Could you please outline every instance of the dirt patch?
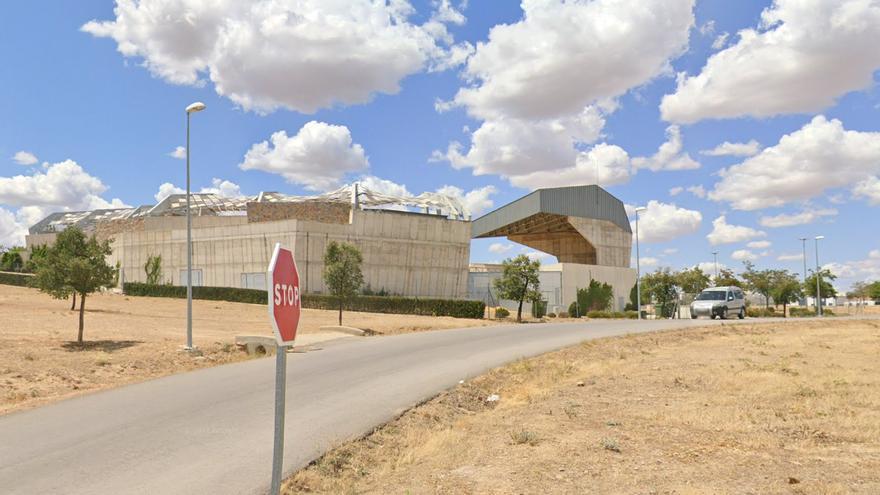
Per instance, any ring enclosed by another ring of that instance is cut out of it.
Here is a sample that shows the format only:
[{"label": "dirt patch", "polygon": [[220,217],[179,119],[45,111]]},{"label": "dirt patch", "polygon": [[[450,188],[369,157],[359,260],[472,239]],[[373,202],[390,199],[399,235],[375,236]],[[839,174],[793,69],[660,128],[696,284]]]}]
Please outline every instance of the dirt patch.
[{"label": "dirt patch", "polygon": [[[0,285],[0,414],[43,404],[85,392],[103,389],[184,371],[248,359],[234,344],[235,335],[272,335],[265,306],[217,301],[196,300],[193,304],[193,343],[202,351],[194,355],[180,352],[180,346],[185,343],[186,321],[186,301],[179,299],[135,297],[109,294],[89,296],[86,301],[84,345],[74,343],[79,313],[69,310],[70,302],[55,300],[33,289]],[[344,313],[344,322],[367,327],[375,334],[392,334],[416,331],[491,325],[493,321],[391,314]],[[337,324],[335,311],[304,309],[299,331],[303,342],[328,337],[319,331],[321,326]]]},{"label": "dirt patch", "polygon": [[695,494],[700,493],[761,494],[880,494],[880,321],[826,321],[714,327],[599,340],[506,366],[459,386],[410,411],[361,440],[342,445],[286,481],[283,493],[561,493]]}]

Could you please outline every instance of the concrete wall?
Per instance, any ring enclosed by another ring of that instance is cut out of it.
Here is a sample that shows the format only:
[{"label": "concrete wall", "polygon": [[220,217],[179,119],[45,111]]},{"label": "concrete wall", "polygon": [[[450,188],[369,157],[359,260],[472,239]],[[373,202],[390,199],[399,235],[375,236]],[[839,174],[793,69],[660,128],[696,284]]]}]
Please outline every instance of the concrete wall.
[{"label": "concrete wall", "polygon": [[586,239],[595,247],[595,265],[628,268],[630,264],[630,259],[632,243],[632,234],[609,221],[578,217],[568,217],[568,222]]},{"label": "concrete wall", "polygon": [[[194,217],[193,222],[193,270],[202,270],[202,285],[242,287],[242,274],[251,274],[252,281],[265,272],[275,243],[279,242],[293,250],[305,292],[323,293],[323,255],[327,244],[333,240],[353,243],[360,248],[364,258],[363,269],[365,281],[374,290],[384,289],[394,294],[425,297],[463,298],[466,293],[470,240],[469,222],[449,220],[444,217],[389,211],[354,211],[351,224],[327,223],[294,219],[248,223],[247,217]],[[161,255],[164,280],[176,285],[186,283],[180,272],[186,269],[186,222],[184,217],[147,217],[142,231],[122,232],[114,235],[112,262],[120,261],[126,281],[145,281],[144,265],[150,255]]]},{"label": "concrete wall", "polygon": [[[540,288],[543,297],[548,303],[548,312],[567,311],[570,304],[576,300],[577,288],[587,288],[590,280],[594,279],[612,286],[614,295],[611,310],[622,311],[629,300],[629,294],[636,281],[636,273],[634,269],[626,268],[568,263],[559,263],[550,265],[543,265],[539,274]],[[515,312],[518,302],[498,299],[491,281],[501,276],[501,265],[493,264],[475,264],[470,266],[468,298],[485,301],[487,305],[501,305]],[[531,314],[531,304],[527,302],[523,305],[524,314]]]},{"label": "concrete wall", "polygon": [[561,300],[566,312],[570,303],[576,300],[577,288],[587,288],[591,279],[611,285],[614,293],[613,304],[613,310],[622,311],[629,300],[630,291],[636,282],[636,270],[629,268],[625,268],[609,266],[589,265],[566,263],[553,264],[541,268],[547,271],[561,271]]}]

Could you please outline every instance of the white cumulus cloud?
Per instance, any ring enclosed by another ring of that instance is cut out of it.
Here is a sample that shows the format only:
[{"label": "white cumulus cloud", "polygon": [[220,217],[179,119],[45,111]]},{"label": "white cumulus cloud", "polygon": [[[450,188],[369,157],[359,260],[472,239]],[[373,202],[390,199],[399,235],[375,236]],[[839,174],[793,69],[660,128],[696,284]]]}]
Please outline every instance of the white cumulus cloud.
[{"label": "white cumulus cloud", "polygon": [[[237,198],[242,196],[239,185],[227,180],[217,178],[213,178],[211,187],[203,187],[197,191],[193,191],[193,193],[206,194],[214,194],[222,197],[231,198]],[[185,194],[186,190],[171,183],[166,182],[160,185],[158,190],[154,197],[157,203],[162,201],[170,195],[179,194]]]},{"label": "white cumulus cloud", "polygon": [[488,251],[495,254],[504,254],[513,249],[513,245],[509,243],[493,243],[488,247]]},{"label": "white cumulus cloud", "polygon": [[668,62],[686,49],[689,32],[694,23],[693,0],[643,0],[636,7],[632,3],[613,0],[578,1],[542,0],[523,0],[521,4],[524,14],[522,20],[509,24],[500,24],[490,29],[488,41],[478,43],[475,53],[468,60],[464,76],[474,84],[459,90],[454,102],[466,107],[471,115],[483,119],[505,116],[532,119],[543,119],[575,114],[597,100],[613,98],[649,81],[669,68]]},{"label": "white cumulus cloud", "polygon": [[27,233],[27,227],[18,219],[14,213],[4,208],[0,207],[0,247],[7,247],[20,245],[24,245],[24,237]]},{"label": "white cumulus cloud", "polygon": [[762,237],[766,237],[767,233],[750,227],[728,224],[725,215],[721,215],[713,221],[713,229],[706,237],[712,245],[726,244],[749,241],[756,238]]},{"label": "white cumulus cloud", "polygon": [[15,153],[12,158],[15,162],[21,165],[32,165],[37,163],[38,161],[37,157],[33,153],[26,151],[22,150]]},{"label": "white cumulus cloud", "polygon": [[177,146],[174,150],[168,153],[168,157],[169,156],[176,159],[180,159],[182,160],[186,158],[186,148],[183,146]]},{"label": "white cumulus cloud", "polygon": [[736,261],[752,261],[757,260],[758,256],[749,250],[743,249],[739,249],[741,250],[736,250],[731,254],[731,258]]},{"label": "white cumulus cloud", "polygon": [[760,143],[755,140],[751,140],[746,143],[733,142],[733,143],[726,141],[712,149],[700,151],[700,154],[711,156],[752,156],[756,154],[760,151],[761,147]]},{"label": "white cumulus cloud", "polygon": [[853,187],[853,195],[858,198],[864,198],[872,205],[880,205],[880,177],[876,176],[872,176],[859,182]]},{"label": "white cumulus cloud", "polygon": [[707,118],[725,118],[746,116],[767,117],[781,114],[814,112],[833,105],[837,98],[851,91],[869,88],[873,85],[873,75],[880,65],[880,4],[875,0],[775,0],[771,6],[762,12],[759,26],[755,29],[743,29],[735,43],[710,57],[697,76],[680,75],[675,93],[664,96],[661,105],[661,113],[664,120],[681,123],[691,123]]},{"label": "white cumulus cloud", "polygon": [[[648,243],[668,241],[697,232],[702,222],[702,216],[700,212],[679,207],[674,204],[663,203],[652,199],[646,206],[646,210],[639,213],[639,241]],[[633,205],[626,205],[628,213],[632,218],[635,214]],[[636,227],[634,219],[630,224],[635,235]]]},{"label": "white cumulus cloud", "polygon": [[752,241],[747,243],[747,248],[758,249],[766,249],[770,247],[772,243],[766,240],[760,240],[758,241]]},{"label": "white cumulus cloud", "polygon": [[437,192],[458,199],[462,204],[466,211],[466,215],[476,217],[493,207],[494,202],[490,197],[498,192],[494,186],[486,186],[466,192],[455,186],[447,185],[438,189]]},{"label": "white cumulus cloud", "polygon": [[829,208],[827,209],[821,209],[807,210],[794,214],[780,214],[772,216],[764,216],[760,218],[759,222],[761,226],[772,228],[776,228],[807,224],[811,223],[822,217],[837,215],[838,210]]},{"label": "white cumulus cloud", "polygon": [[741,163],[719,171],[721,179],[709,194],[710,199],[729,202],[734,209],[751,210],[784,205],[789,202],[809,200],[830,189],[851,186],[880,171],[880,132],[861,132],[844,129],[842,121],[835,119],[829,120],[820,115],[814,118],[800,129],[781,137],[777,145],[766,148],[758,154]]},{"label": "white cumulus cloud", "polygon": [[338,104],[356,104],[366,102],[376,93],[394,94],[398,92],[403,78],[435,65],[448,67],[451,54],[446,45],[452,41],[444,22],[463,23],[463,16],[442,1],[440,8],[424,25],[415,25],[409,20],[416,10],[405,0],[381,1],[359,0],[335,1],[277,0],[257,0],[246,2],[235,0],[117,0],[113,20],[87,22],[81,29],[97,37],[113,38],[122,56],[142,58],[146,68],[155,75],[174,84],[201,85],[209,78],[217,92],[248,110],[267,112],[283,108],[309,113]]},{"label": "white cumulus cloud", "polygon": [[688,153],[682,152],[683,148],[683,144],[680,129],[677,125],[667,126],[666,133],[667,141],[661,144],[657,152],[650,157],[638,157],[633,159],[632,163],[635,168],[645,168],[653,171],[670,170],[687,170],[696,169],[700,167],[699,163],[692,159]]},{"label": "white cumulus cloud", "polygon": [[252,146],[239,166],[243,170],[258,170],[281,175],[290,183],[304,185],[307,189],[323,191],[337,187],[345,174],[367,170],[369,164],[363,148],[359,144],[353,143],[349,129],[345,126],[333,125],[322,122],[310,121],[303,126],[295,136],[288,136],[284,130],[273,133],[269,141],[263,141]]}]

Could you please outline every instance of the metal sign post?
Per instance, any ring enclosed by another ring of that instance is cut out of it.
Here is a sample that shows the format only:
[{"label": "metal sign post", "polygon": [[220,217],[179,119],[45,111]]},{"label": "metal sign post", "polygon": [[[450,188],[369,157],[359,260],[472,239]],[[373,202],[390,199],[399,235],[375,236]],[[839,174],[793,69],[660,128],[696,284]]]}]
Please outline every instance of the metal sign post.
[{"label": "metal sign post", "polygon": [[268,311],[276,338],[276,360],[274,438],[271,489],[273,495],[279,495],[283,472],[286,388],[287,347],[294,344],[297,329],[301,311],[301,303],[298,271],[291,250],[283,249],[279,242],[275,247],[267,272]]},{"label": "metal sign post", "polygon": [[274,433],[273,464],[272,469],[271,494],[278,495],[280,492],[283,462],[285,421],[286,381],[287,346],[277,346],[276,351],[275,406]]}]

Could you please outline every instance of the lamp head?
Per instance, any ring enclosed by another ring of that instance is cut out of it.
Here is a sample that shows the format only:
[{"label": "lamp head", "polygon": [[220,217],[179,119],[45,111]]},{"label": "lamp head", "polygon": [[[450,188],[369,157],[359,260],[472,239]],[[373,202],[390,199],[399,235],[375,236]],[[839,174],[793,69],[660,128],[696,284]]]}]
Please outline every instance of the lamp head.
[{"label": "lamp head", "polygon": [[186,107],[186,113],[191,113],[198,112],[203,110],[207,107],[204,103],[200,102],[195,102]]},{"label": "lamp head", "polygon": [[636,207],[634,211],[637,213],[641,212],[646,210],[648,208],[641,206],[643,207]]},{"label": "lamp head", "polygon": [[825,238],[825,236],[821,235],[820,236],[816,236],[815,238],[816,240],[820,240]]}]

